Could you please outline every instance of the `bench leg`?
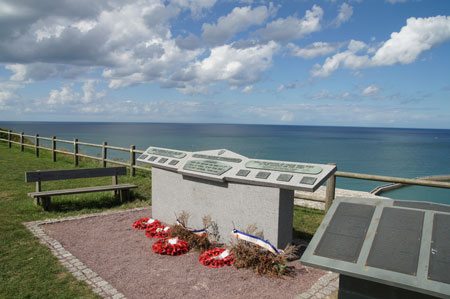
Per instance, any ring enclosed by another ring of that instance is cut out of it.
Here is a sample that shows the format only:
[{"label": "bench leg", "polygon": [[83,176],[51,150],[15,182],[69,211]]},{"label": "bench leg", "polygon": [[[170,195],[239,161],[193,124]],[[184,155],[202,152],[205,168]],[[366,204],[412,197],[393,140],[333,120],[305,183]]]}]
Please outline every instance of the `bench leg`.
[{"label": "bench leg", "polygon": [[129,189],[123,189],[121,190],[120,191],[120,200],[122,204],[125,201],[123,200],[129,201]]},{"label": "bench leg", "polygon": [[42,197],[41,199],[41,203],[45,211],[48,211],[49,205],[50,207],[51,199],[50,197]]},{"label": "bench leg", "polygon": [[41,201],[40,197],[35,197],[34,200],[34,204],[35,206],[40,205],[41,205]]}]

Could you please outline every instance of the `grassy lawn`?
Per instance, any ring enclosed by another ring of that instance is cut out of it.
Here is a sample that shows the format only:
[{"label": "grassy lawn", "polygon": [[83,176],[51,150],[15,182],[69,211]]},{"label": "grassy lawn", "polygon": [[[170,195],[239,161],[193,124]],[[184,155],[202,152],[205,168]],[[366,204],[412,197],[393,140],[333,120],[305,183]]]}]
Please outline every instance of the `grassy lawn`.
[{"label": "grassy lawn", "polygon": [[[74,168],[72,157],[58,154],[56,162],[52,162],[49,152],[41,150],[39,159],[35,157],[33,148],[26,148],[22,153],[19,146],[13,145],[10,150],[6,142],[0,142],[0,298],[99,298],[86,283],[76,280],[57,260],[46,246],[42,245],[21,223],[30,221],[99,212],[109,210],[126,209],[151,205],[151,173],[137,170],[135,177],[123,176],[119,177],[119,183],[132,183],[140,187],[131,191],[132,201],[123,203],[112,196],[110,192],[84,194],[69,196],[53,197],[50,209],[47,213],[39,206],[34,206],[32,198],[27,197],[27,193],[35,191],[35,183],[25,183],[25,171]],[[294,238],[310,239],[323,217],[323,212],[296,207],[294,213]],[[63,181],[42,182],[42,190],[59,189],[86,186],[92,186],[111,183],[111,177]],[[98,163],[81,160],[79,168],[99,167]]]}]

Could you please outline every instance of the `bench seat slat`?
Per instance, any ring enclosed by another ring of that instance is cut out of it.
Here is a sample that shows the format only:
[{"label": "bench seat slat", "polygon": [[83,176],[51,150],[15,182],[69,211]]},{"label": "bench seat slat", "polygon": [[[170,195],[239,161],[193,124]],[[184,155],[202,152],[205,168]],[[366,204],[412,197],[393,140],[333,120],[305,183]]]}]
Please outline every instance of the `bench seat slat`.
[{"label": "bench seat slat", "polygon": [[27,195],[34,198],[39,197],[48,197],[62,195],[76,194],[92,192],[97,192],[117,190],[135,188],[139,187],[137,185],[127,184],[116,184],[118,185],[98,186],[69,189],[55,190],[36,192],[31,192]]},{"label": "bench seat slat", "polygon": [[58,170],[40,171],[26,172],[26,182],[46,181],[71,179],[86,178],[100,177],[107,176],[111,176],[126,175],[126,167],[108,167],[106,168],[94,168],[76,169]]}]

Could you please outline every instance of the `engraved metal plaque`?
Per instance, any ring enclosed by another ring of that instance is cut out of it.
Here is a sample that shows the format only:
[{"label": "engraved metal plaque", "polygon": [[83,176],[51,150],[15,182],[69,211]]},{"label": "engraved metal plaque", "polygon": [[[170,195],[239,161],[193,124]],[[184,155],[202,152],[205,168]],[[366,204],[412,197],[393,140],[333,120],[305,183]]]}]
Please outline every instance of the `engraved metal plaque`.
[{"label": "engraved metal plaque", "polygon": [[147,158],[149,156],[145,154],[142,154],[137,158],[143,160]]},{"label": "engraved metal plaque", "polygon": [[171,160],[168,164],[173,166],[178,164],[179,162],[179,160]]},{"label": "engraved metal plaque", "polygon": [[272,173],[268,172],[264,172],[260,171],[262,172],[258,172],[255,177],[261,179],[267,179],[270,175]]},{"label": "engraved metal plaque", "polygon": [[375,238],[367,260],[367,265],[373,267],[403,273],[410,275],[416,275],[421,241],[424,215],[423,211],[410,210],[385,207],[382,213]]},{"label": "engraved metal plaque", "polygon": [[311,165],[297,164],[279,162],[257,161],[253,160],[246,163],[245,166],[248,168],[266,170],[285,172],[297,173],[308,174],[316,175],[322,172],[322,168],[318,166]]},{"label": "engraved metal plaque", "polygon": [[205,173],[215,175],[221,175],[232,168],[232,167],[225,164],[217,161],[205,160],[190,160],[184,165],[183,169],[195,172]]},{"label": "engraved metal plaque", "polygon": [[154,161],[159,157],[155,156],[153,156],[149,158],[148,161]]},{"label": "engraved metal plaque", "polygon": [[169,159],[165,158],[160,158],[158,161],[158,163],[164,163]]},{"label": "engraved metal plaque", "polygon": [[292,179],[293,175],[287,174],[280,174],[277,179],[277,181],[289,182]]},{"label": "engraved metal plaque", "polygon": [[192,157],[194,158],[198,158],[210,160],[221,161],[234,163],[238,163],[242,162],[242,160],[237,158],[233,158],[216,156],[211,155],[199,154],[193,154]]},{"label": "engraved metal plaque", "polygon": [[147,152],[148,154],[152,154],[172,158],[180,159],[185,157],[186,155],[186,153],[169,150],[161,149],[150,148]]},{"label": "engraved metal plaque", "polygon": [[450,262],[450,215],[448,214],[435,214],[434,217],[433,222],[432,243],[429,260],[429,264],[428,279],[445,283],[450,284],[450,274],[449,276]]},{"label": "engraved metal plaque", "polygon": [[305,184],[312,185],[315,183],[316,179],[317,178],[312,177],[308,177],[306,176],[302,178],[300,182],[301,184]]},{"label": "engraved metal plaque", "polygon": [[368,230],[375,208],[374,206],[350,203],[344,203],[339,204],[332,218],[315,250],[314,254],[319,256],[356,263]]},{"label": "engraved metal plaque", "polygon": [[248,170],[240,169],[242,170],[239,170],[236,174],[236,176],[240,176],[245,177],[251,172]]}]

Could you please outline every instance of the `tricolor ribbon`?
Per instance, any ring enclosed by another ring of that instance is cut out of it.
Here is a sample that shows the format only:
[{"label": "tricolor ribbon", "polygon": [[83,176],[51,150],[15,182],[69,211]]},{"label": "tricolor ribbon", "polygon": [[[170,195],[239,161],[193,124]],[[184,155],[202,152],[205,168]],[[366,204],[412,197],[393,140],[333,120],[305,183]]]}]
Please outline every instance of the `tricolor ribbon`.
[{"label": "tricolor ribbon", "polygon": [[178,225],[180,225],[187,230],[197,235],[202,235],[206,233],[206,229],[195,230],[188,228],[178,219],[176,221]]},{"label": "tricolor ribbon", "polygon": [[231,233],[233,236],[237,238],[254,244],[264,248],[274,254],[279,255],[280,253],[272,244],[267,241],[252,235],[233,229]]}]

